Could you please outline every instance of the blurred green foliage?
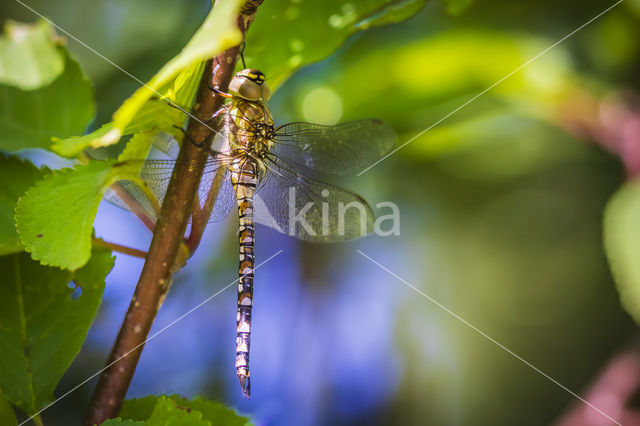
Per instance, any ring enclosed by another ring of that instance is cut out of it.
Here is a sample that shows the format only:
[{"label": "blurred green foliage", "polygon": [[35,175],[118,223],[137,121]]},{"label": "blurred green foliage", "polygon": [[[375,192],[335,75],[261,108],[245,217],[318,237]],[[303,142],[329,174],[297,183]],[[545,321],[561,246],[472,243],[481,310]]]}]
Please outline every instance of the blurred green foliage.
[{"label": "blurred green foliage", "polygon": [[[64,71],[49,84],[27,90],[12,86],[0,84],[0,95],[4,101],[0,105],[0,149],[11,151],[30,148],[38,148],[49,149],[52,137],[64,138],[83,133],[95,112],[95,107],[91,85],[77,63],[60,47],[56,47],[56,54],[64,65]],[[22,31],[28,34],[42,32],[43,24],[39,24],[31,27],[23,26]],[[28,50],[32,56],[38,55],[39,46],[21,46],[21,49]],[[40,63],[38,67],[42,70],[49,65]],[[46,29],[52,31],[48,25],[43,25]]]},{"label": "blurred green foliage", "polygon": [[272,0],[261,5],[259,19],[256,20],[247,36],[246,60],[249,67],[259,67],[267,76],[270,87],[275,90],[296,70],[303,66],[323,59],[332,53],[352,34],[376,26],[403,21],[424,7],[426,0],[361,0],[357,1],[329,0],[320,2],[296,0]]},{"label": "blurred green foliage", "polygon": [[[603,252],[602,215],[607,200],[625,179],[618,159],[567,134],[562,119],[566,108],[578,112],[584,91],[597,97],[637,84],[640,28],[637,4],[623,4],[459,110],[460,107],[609,6],[590,2],[475,2],[465,13],[451,18],[434,3],[401,27],[375,29],[349,42],[329,59],[292,76],[272,102],[275,116],[283,121],[327,119],[323,109],[328,99],[341,112],[329,118],[338,121],[375,115],[391,122],[400,134],[401,144],[430,129],[357,181],[368,199],[398,201],[403,213],[402,236],[395,246],[386,241],[376,259],[469,322],[571,389],[580,392],[613,351],[623,346],[634,328],[627,315],[622,311]],[[402,384],[387,418],[389,424],[550,424],[567,406],[572,397],[424,298],[389,278],[406,300],[397,323],[397,341],[404,359]],[[316,259],[309,278],[318,281],[318,270],[330,269],[341,255],[331,254],[333,249],[304,245],[305,258]],[[320,273],[320,282],[332,285],[327,273]],[[633,250],[626,251],[628,263],[637,257]],[[632,242],[631,228],[619,230]]]},{"label": "blurred green foliage", "polygon": [[49,84],[64,70],[64,56],[60,54],[55,43],[52,39],[52,28],[46,23],[41,21],[34,29],[29,25],[12,22],[5,22],[5,34],[0,39],[0,84],[14,86],[24,90],[36,89]]},{"label": "blurred green foliage", "polygon": [[639,324],[640,322],[640,263],[639,259],[640,247],[640,180],[637,179],[623,186],[615,195],[608,204],[605,213],[605,247],[620,294],[625,307]]}]

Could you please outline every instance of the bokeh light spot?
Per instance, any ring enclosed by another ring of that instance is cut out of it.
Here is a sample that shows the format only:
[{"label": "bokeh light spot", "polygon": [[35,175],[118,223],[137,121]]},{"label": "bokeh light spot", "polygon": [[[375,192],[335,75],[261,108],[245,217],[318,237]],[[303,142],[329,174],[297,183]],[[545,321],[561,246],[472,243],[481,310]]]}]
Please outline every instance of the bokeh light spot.
[{"label": "bokeh light spot", "polygon": [[295,67],[301,64],[302,62],[302,55],[298,54],[296,54],[290,58],[288,62],[289,62],[290,66]]},{"label": "bokeh light spot", "polygon": [[303,101],[302,110],[305,120],[321,124],[330,125],[336,124],[342,118],[343,104],[341,99],[336,92],[326,87],[319,87],[307,93]]}]

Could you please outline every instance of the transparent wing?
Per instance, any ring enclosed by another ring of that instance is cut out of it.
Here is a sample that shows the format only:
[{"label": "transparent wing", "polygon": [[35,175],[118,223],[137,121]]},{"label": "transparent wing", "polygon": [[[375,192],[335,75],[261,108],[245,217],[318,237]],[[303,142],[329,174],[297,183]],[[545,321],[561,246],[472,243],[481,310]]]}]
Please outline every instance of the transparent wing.
[{"label": "transparent wing", "polygon": [[329,242],[350,240],[367,234],[373,230],[374,215],[372,210],[365,200],[353,193],[311,178],[286,161],[273,155],[270,155],[264,160],[269,171],[257,189],[255,200],[255,221],[302,240],[316,242]]},{"label": "transparent wing", "polygon": [[176,160],[179,152],[180,146],[177,141],[172,135],[165,132],[159,132],[154,138],[152,142],[154,147],[165,154],[171,159]]},{"label": "transparent wing", "polygon": [[396,142],[396,134],[390,125],[380,120],[374,119],[356,121],[330,126],[300,122],[289,123],[277,128],[273,139],[276,143],[272,149],[275,154],[296,164],[324,173],[356,173],[366,168],[390,151]]},{"label": "transparent wing", "polygon": [[[222,220],[229,214],[235,203],[235,198],[227,168],[230,157],[216,158],[210,156],[206,161],[205,167],[198,191],[198,196],[201,208],[208,204],[214,203],[208,222],[214,222]],[[142,188],[132,181],[122,180],[110,188],[105,195],[105,199],[113,204],[126,209],[132,211],[132,202],[136,203],[148,217],[157,219],[156,213],[151,202]],[[159,203],[162,204],[174,168],[179,162],[175,160],[155,160],[136,160],[143,162],[140,173],[140,177],[144,181]],[[190,166],[185,164],[180,164],[181,168]]]}]

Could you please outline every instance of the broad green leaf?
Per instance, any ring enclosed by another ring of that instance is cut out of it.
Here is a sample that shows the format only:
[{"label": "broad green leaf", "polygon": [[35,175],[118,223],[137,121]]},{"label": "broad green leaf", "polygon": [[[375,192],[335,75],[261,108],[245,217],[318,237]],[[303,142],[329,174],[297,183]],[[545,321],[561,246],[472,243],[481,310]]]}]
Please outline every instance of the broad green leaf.
[{"label": "broad green leaf", "polygon": [[166,403],[169,401],[182,409],[200,413],[203,419],[209,424],[217,426],[244,426],[253,424],[250,419],[239,415],[232,409],[219,402],[211,401],[201,397],[196,397],[192,399],[183,398],[178,395],[171,395],[169,396],[148,396],[143,398],[131,399],[125,401],[119,414],[120,417],[139,421],[146,420],[153,417],[157,411],[159,405],[165,407],[172,407]]},{"label": "broad green leaf", "polygon": [[323,59],[335,51],[350,35],[373,26],[383,25],[404,20],[416,13],[426,4],[426,0],[365,0],[353,1],[335,0],[313,1],[270,0],[261,5],[255,20],[247,36],[245,55],[248,66],[262,69],[269,80],[269,85],[274,89],[296,70],[303,66]]},{"label": "broad green leaf", "polygon": [[217,1],[204,22],[181,52],[162,67],[146,85],[140,88],[118,109],[114,115],[113,129],[94,142],[92,146],[104,146],[116,143],[140,110],[152,97],[162,93],[182,71],[209,59],[221,52],[241,42],[242,34],[236,25],[236,21],[242,0]]},{"label": "broad green leaf", "polygon": [[64,138],[52,137],[52,141],[51,150],[57,154],[64,157],[75,157],[85,149],[92,146],[93,141],[109,133],[113,128],[113,123],[108,123],[88,134],[80,136],[75,136]]},{"label": "broad green leaf", "polygon": [[14,86],[23,90],[32,90],[49,84],[61,74],[66,66],[64,56],[57,48],[58,43],[54,38],[54,33],[50,24],[45,21],[40,21],[33,25],[8,22],[5,26],[5,35],[0,37],[0,84]]},{"label": "broad green leaf", "polygon": [[144,426],[188,426],[192,425],[197,426],[211,426],[212,423],[204,419],[202,413],[196,410],[193,410],[186,406],[182,406],[178,404],[171,398],[162,395],[160,396],[149,396],[138,399],[125,400],[119,415],[121,418],[125,418],[137,421],[144,421]]},{"label": "broad green leaf", "polygon": [[95,108],[91,85],[76,62],[70,58],[63,49],[59,48],[61,54],[65,59],[65,70],[49,85],[36,90],[24,91],[14,87],[0,85],[0,114],[0,149],[14,151],[29,148],[40,148],[49,149],[52,137],[64,138],[83,133],[87,125],[93,116]]},{"label": "broad green leaf", "polygon": [[604,242],[605,250],[620,296],[623,305],[637,323],[640,323],[640,178],[625,184],[612,198],[605,209],[604,218]]},{"label": "broad green leaf", "polygon": [[233,409],[226,406],[221,402],[208,400],[200,396],[191,399],[187,399],[176,395],[171,395],[170,398],[175,401],[179,406],[184,407],[201,412],[204,419],[211,421],[212,425],[221,426],[244,426],[253,424],[249,418],[240,415]]},{"label": "broad green leaf", "polygon": [[[122,135],[129,135],[139,132],[153,129],[174,132],[173,124],[180,125],[185,120],[185,114],[174,108],[164,101],[153,101],[146,104],[138,113],[133,121],[123,130]],[[51,149],[56,153],[62,156],[71,158],[76,156],[84,150],[88,148],[99,148],[101,145],[98,141],[104,136],[108,134],[114,130],[114,123],[110,122],[102,126],[93,132],[82,136],[75,136],[68,138],[52,138],[53,142]]]},{"label": "broad green leaf", "polygon": [[98,309],[104,288],[104,279],[113,266],[114,260],[109,251],[97,249],[89,263],[83,268],[74,272],[43,266],[32,260],[26,252],[0,257],[0,266],[3,272],[3,281],[0,287],[0,382],[0,387],[8,400],[29,414],[33,414],[53,399],[54,388],[79,351]]},{"label": "broad green leaf", "polygon": [[143,188],[147,187],[137,178],[138,162],[121,163],[94,161],[88,164],[77,166],[73,169],[65,169],[57,170],[40,181],[20,198],[16,211],[16,221],[19,237],[26,251],[31,253],[32,257],[45,265],[51,265],[74,270],[84,265],[90,259],[91,249],[92,225],[101,199],[109,186],[120,179],[133,180]]},{"label": "broad green leaf", "polygon": [[46,168],[38,168],[28,161],[14,156],[6,156],[0,153],[0,182],[2,182],[2,186],[0,190],[0,256],[21,251],[24,249],[19,240],[16,230],[14,217],[16,205],[20,196],[26,192],[28,188],[44,177],[50,170]]},{"label": "broad green leaf", "polygon": [[191,410],[186,407],[179,406],[175,401],[164,396],[160,396],[157,401],[150,418],[145,421],[145,426],[212,426],[212,423],[202,418],[202,413],[196,410]]},{"label": "broad green leaf", "polygon": [[[182,71],[174,81],[171,87],[160,92],[163,100],[157,97],[145,103],[135,116],[121,132],[122,136],[148,131],[164,131],[170,133],[176,132],[175,126],[182,127],[187,117],[186,113],[168,104],[171,102],[188,112],[197,91],[205,62],[196,62]],[[113,134],[115,123],[111,122],[84,136],[77,136],[64,139],[54,138],[52,150],[60,155],[67,157],[75,157],[86,148],[96,148],[102,145],[103,137],[108,134]],[[137,141],[130,140],[127,145],[137,143]]]},{"label": "broad green leaf", "polygon": [[0,391],[0,424],[4,426],[12,426],[17,425],[17,420],[13,409],[11,405],[4,395]]}]

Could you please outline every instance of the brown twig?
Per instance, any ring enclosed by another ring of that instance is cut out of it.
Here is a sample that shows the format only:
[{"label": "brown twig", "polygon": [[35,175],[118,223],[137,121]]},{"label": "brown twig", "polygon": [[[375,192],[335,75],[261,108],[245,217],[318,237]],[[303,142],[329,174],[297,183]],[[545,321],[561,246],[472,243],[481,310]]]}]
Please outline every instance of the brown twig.
[{"label": "brown twig", "polygon": [[121,253],[140,258],[145,259],[147,254],[145,251],[133,248],[110,242],[104,240],[100,238],[92,238],[92,245],[107,248]]},{"label": "brown twig", "polygon": [[[178,164],[189,164],[189,167],[175,167],[163,203],[160,217],[157,223],[147,257],[132,299],[119,333],[93,396],[84,425],[94,425],[117,416],[133,375],[144,344],[156,314],[168,290],[172,275],[186,257],[184,252],[180,252],[187,224],[205,165],[208,153],[185,140],[178,155]],[[210,83],[226,91],[234,70],[239,51],[239,45],[220,54],[215,60],[222,65],[211,81],[212,61],[208,61],[198,91],[194,115],[201,117],[210,116],[223,105],[223,98],[212,94],[208,87]],[[190,119],[185,132],[198,145],[212,136],[210,129],[196,120]],[[247,0],[237,20],[238,26],[244,34],[251,22],[261,0]]]}]

